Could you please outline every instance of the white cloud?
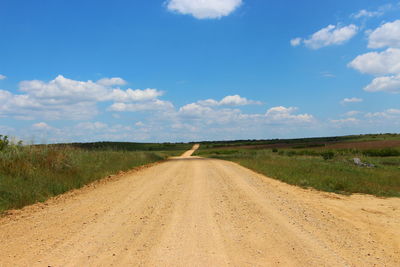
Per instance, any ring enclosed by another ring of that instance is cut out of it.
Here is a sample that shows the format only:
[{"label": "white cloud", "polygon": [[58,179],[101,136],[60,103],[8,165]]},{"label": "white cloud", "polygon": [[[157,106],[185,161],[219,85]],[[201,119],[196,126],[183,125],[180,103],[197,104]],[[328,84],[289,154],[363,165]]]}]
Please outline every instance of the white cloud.
[{"label": "white cloud", "polygon": [[139,121],[135,123],[135,126],[139,127],[143,127],[146,125],[141,121]]},{"label": "white cloud", "polygon": [[5,116],[9,116],[21,119],[30,120],[37,118],[49,120],[62,119],[72,119],[89,118],[97,114],[97,109],[93,102],[82,102],[63,104],[56,102],[45,100],[37,99],[29,95],[15,95],[8,91],[0,90],[0,115]]},{"label": "white cloud", "polygon": [[3,80],[7,78],[5,75],[0,74],[0,80]]},{"label": "white cloud", "polygon": [[352,98],[344,98],[341,102],[342,104],[353,103],[358,103],[363,101],[363,99],[354,97]]},{"label": "white cloud", "polygon": [[112,88],[117,85],[122,85],[126,83],[122,78],[108,78],[102,79],[96,82],[90,81],[79,81],[66,78],[60,74],[54,80],[47,82],[37,80],[29,81],[24,81],[20,83],[20,89],[33,97],[43,99],[50,99],[54,102],[62,102],[64,103],[82,101],[106,101],[111,100],[123,102],[140,101],[154,99],[163,94],[162,92],[155,89],[135,90],[131,89],[123,90],[119,88]]},{"label": "white cloud", "polygon": [[366,18],[379,17],[383,15],[387,12],[391,10],[397,9],[397,7],[391,4],[386,4],[379,7],[375,10],[373,11],[369,11],[365,9],[359,10],[358,12],[351,14],[351,16],[349,17],[356,19]]},{"label": "white cloud", "polygon": [[156,89],[146,89],[142,90],[138,89],[134,90],[130,89],[125,90],[117,89],[113,89],[109,94],[107,98],[115,101],[122,102],[143,101],[155,99],[158,97],[163,95],[163,92],[159,91]]},{"label": "white cloud", "polygon": [[397,74],[400,73],[400,49],[394,48],[389,48],[382,52],[371,52],[357,56],[353,61],[349,63],[349,66],[363,73],[375,75]]},{"label": "white cloud", "polygon": [[90,80],[86,82],[68,79],[61,75],[59,75],[53,80],[49,82],[39,81],[41,80],[24,81],[20,83],[20,90],[36,98],[45,99],[49,99],[66,103],[68,102],[85,101],[91,101],[98,100],[102,97],[107,94],[107,88]]},{"label": "white cloud", "polygon": [[315,119],[312,115],[308,114],[292,114],[298,109],[294,107],[285,108],[287,107],[282,106],[278,106],[268,109],[265,115],[265,116],[268,120],[276,122],[276,121],[285,122],[307,122],[307,123],[311,122]]},{"label": "white cloud", "polygon": [[400,48],[400,20],[396,20],[396,21],[386,23],[379,27],[369,34],[368,40],[369,38],[368,47],[371,48],[395,47]]},{"label": "white cloud", "polygon": [[46,123],[44,122],[38,122],[40,123],[36,123],[31,126],[34,128],[40,130],[49,130],[54,129]]},{"label": "white cloud", "polygon": [[293,38],[295,39],[291,39],[290,42],[291,46],[295,47],[300,45],[302,41],[302,38]]},{"label": "white cloud", "polygon": [[208,114],[213,112],[213,109],[210,107],[204,106],[200,104],[196,103],[192,103],[185,105],[180,108],[179,111],[182,115],[191,116],[200,116]]},{"label": "white cloud", "polygon": [[350,16],[356,19],[358,19],[364,17],[370,18],[371,17],[376,17],[381,16],[383,15],[383,11],[368,11],[364,9],[363,9],[355,13]]},{"label": "white cloud", "polygon": [[201,100],[197,102],[199,105],[206,106],[235,106],[254,105],[258,105],[262,103],[260,101],[250,100],[246,98],[239,95],[229,95],[218,101],[213,99]]},{"label": "white cloud", "polygon": [[166,111],[170,110],[174,108],[173,104],[170,102],[157,99],[149,101],[136,103],[128,103],[118,102],[111,105],[108,109],[110,111],[120,112],[124,112],[149,111],[159,111],[163,110]]},{"label": "white cloud", "polygon": [[126,83],[126,81],[121,78],[117,77],[113,77],[115,78],[104,78],[97,81],[97,85],[98,84],[109,87],[110,86],[121,85],[125,85]]},{"label": "white cloud", "polygon": [[168,10],[182,14],[191,15],[198,19],[214,19],[223,17],[227,16],[237,9],[242,3],[242,0],[167,0],[166,5]]},{"label": "white cloud", "polygon": [[303,41],[306,46],[312,49],[317,49],[328,46],[333,45],[339,45],[344,43],[349,40],[358,33],[358,27],[353,24],[349,24],[351,25],[341,27],[333,25],[329,25],[313,34],[310,38]]},{"label": "white cloud", "polygon": [[385,92],[396,93],[400,93],[400,74],[397,75],[389,76],[378,77],[374,79],[373,80],[370,84],[365,87],[364,90],[370,92]]},{"label": "white cloud", "polygon": [[315,120],[313,116],[309,114],[296,114],[297,108],[291,107],[288,108],[281,106],[269,108],[265,113],[259,113],[249,114],[243,113],[240,109],[226,108],[222,108],[219,106],[205,106],[198,103],[190,103],[180,108],[175,118],[176,120],[174,125],[186,125],[185,128],[190,129],[196,129],[199,131],[204,131],[204,135],[208,135],[207,131],[213,129],[219,129],[223,130],[231,127],[235,128],[239,128],[244,131],[259,129],[269,124],[271,128],[284,127],[291,128],[295,125],[299,126],[308,125],[315,122]]},{"label": "white cloud", "polygon": [[48,82],[38,80],[20,82],[20,90],[25,94],[14,94],[8,91],[0,90],[0,116],[10,116],[21,119],[30,119],[41,118],[49,120],[63,119],[86,120],[98,114],[97,103],[101,102],[116,101],[110,110],[128,110],[132,111],[139,110],[151,110],[152,108],[159,110],[161,106],[167,107],[169,104],[157,98],[164,93],[155,89],[136,90],[130,89],[123,90],[114,86],[126,84],[122,78],[105,78],[95,82],[91,81],[80,81],[69,79],[59,74],[55,79]]},{"label": "white cloud", "polygon": [[387,110],[380,112],[371,112],[366,114],[365,117],[370,118],[380,118],[391,119],[400,117],[400,110],[398,109],[387,109]]},{"label": "white cloud", "polygon": [[321,72],[321,75],[326,78],[335,78],[336,76],[336,75],[328,71],[325,71]]},{"label": "white cloud", "polygon": [[352,110],[354,111],[349,111],[344,114],[345,116],[352,117],[358,115],[362,113],[361,111],[356,111]]},{"label": "white cloud", "polygon": [[222,99],[219,104],[222,105],[228,105],[237,106],[255,104],[260,104],[260,102],[249,100],[245,98],[238,95],[230,95],[232,96],[227,96]]},{"label": "white cloud", "polygon": [[341,119],[333,120],[331,120],[329,121],[335,124],[353,124],[359,122],[359,120],[355,118],[351,118],[353,117],[349,118]]}]

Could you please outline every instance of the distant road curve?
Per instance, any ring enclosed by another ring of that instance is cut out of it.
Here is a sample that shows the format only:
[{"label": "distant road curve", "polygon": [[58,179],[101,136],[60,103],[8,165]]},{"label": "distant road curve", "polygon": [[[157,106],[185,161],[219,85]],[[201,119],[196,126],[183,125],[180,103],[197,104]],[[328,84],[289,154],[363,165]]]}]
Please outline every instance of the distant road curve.
[{"label": "distant road curve", "polygon": [[196,145],[193,149],[176,158],[95,186],[73,192],[43,204],[31,206],[0,219],[0,266],[230,266],[400,266],[400,200],[395,198],[384,199],[361,195],[342,196],[294,187],[255,173],[232,162],[190,156],[199,147]]}]

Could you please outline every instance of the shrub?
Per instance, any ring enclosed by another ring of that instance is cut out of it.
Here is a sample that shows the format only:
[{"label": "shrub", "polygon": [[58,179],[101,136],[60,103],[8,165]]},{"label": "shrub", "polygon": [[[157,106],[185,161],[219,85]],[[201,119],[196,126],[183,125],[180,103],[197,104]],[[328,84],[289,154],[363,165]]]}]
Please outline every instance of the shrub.
[{"label": "shrub", "polygon": [[9,144],[8,136],[6,136],[0,135],[0,151],[4,150]]},{"label": "shrub", "polygon": [[326,160],[333,159],[335,154],[333,154],[335,153],[331,151],[328,151],[321,153],[321,155],[325,161]]},{"label": "shrub", "polygon": [[272,151],[273,153],[277,153],[278,151],[278,149],[277,148],[273,148]]}]

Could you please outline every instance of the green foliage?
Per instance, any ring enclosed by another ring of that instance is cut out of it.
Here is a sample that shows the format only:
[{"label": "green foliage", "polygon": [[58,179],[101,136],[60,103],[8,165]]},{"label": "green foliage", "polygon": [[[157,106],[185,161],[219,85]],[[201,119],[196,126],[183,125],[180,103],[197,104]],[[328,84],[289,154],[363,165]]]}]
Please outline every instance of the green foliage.
[{"label": "green foliage", "polygon": [[334,158],[335,154],[334,152],[330,151],[324,151],[326,152],[322,152],[321,155],[324,160],[329,160]]},{"label": "green foliage", "polygon": [[0,151],[2,151],[6,149],[9,145],[9,143],[8,136],[6,136],[0,135]]}]

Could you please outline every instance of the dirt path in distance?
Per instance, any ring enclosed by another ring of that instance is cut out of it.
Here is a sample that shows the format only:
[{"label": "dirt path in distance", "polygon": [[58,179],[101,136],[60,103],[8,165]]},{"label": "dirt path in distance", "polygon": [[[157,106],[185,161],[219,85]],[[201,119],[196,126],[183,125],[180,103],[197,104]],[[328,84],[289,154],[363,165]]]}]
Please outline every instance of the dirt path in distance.
[{"label": "dirt path in distance", "polygon": [[43,204],[31,206],[0,219],[0,266],[400,266],[400,199],[394,198],[384,199],[364,195],[342,196],[294,187],[258,174],[231,162],[190,156],[197,146],[181,156],[97,186]]}]

